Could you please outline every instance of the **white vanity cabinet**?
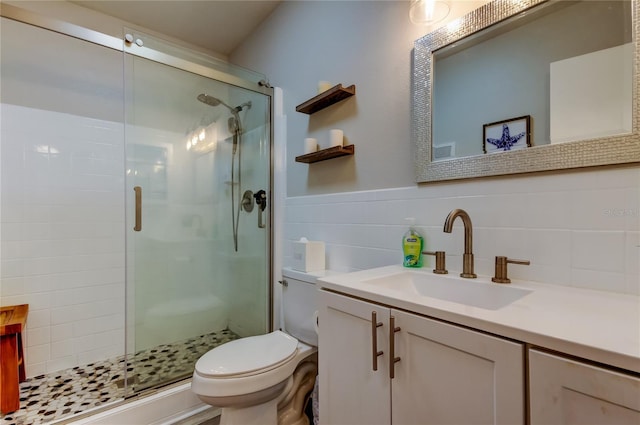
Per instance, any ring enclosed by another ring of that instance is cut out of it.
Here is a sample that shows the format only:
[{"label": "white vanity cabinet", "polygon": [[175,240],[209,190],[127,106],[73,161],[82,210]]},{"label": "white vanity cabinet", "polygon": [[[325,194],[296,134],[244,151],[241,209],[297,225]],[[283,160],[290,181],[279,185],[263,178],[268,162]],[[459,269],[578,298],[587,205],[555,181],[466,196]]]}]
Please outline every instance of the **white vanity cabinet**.
[{"label": "white vanity cabinet", "polygon": [[531,425],[554,424],[621,424],[635,425],[640,424],[640,379],[636,377],[532,349],[529,354],[530,418]]},{"label": "white vanity cabinet", "polygon": [[373,371],[372,338],[372,312],[376,312],[377,321],[387,324],[376,329],[378,349],[386,353],[389,349],[385,335],[389,320],[389,309],[372,303],[320,291],[319,304],[319,358],[319,380],[320,422],[327,425],[350,424],[368,424],[375,425],[391,423],[391,411],[390,394],[391,384],[386,356],[377,357],[377,371]]},{"label": "white vanity cabinet", "polygon": [[319,325],[320,421],[324,424],[468,424],[523,424],[525,419],[524,398],[524,348],[521,344],[421,316],[322,290],[319,302]]}]

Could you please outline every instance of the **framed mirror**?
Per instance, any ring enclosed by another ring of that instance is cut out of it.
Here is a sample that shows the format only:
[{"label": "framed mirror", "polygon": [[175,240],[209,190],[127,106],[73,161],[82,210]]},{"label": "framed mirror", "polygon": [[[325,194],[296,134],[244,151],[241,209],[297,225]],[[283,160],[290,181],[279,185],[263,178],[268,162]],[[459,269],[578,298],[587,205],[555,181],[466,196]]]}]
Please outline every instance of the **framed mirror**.
[{"label": "framed mirror", "polygon": [[414,168],[417,183],[617,164],[640,162],[640,53],[639,28],[640,0],[516,0],[496,0],[417,40],[414,46],[412,133],[415,152]]}]

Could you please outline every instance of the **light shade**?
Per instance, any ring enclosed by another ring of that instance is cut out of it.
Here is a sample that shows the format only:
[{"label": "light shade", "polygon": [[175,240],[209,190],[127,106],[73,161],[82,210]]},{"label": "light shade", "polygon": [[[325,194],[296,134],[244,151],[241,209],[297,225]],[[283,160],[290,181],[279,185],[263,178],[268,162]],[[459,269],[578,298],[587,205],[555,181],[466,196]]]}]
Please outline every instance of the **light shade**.
[{"label": "light shade", "polygon": [[440,21],[444,19],[448,16],[450,9],[449,2],[445,0],[412,0],[410,7],[409,16],[412,23],[424,25],[427,24],[432,24]]}]

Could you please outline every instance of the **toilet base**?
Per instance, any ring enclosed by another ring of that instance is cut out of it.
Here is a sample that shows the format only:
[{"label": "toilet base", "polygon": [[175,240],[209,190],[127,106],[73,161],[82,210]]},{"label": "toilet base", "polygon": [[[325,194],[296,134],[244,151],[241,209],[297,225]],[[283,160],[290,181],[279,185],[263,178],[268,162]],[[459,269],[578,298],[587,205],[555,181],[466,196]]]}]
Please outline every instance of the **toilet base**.
[{"label": "toilet base", "polygon": [[291,377],[284,382],[282,393],[277,397],[265,402],[251,406],[237,407],[221,407],[220,425],[309,425],[309,421],[305,413],[305,407],[314,385],[317,374],[317,354],[314,353],[298,365]]},{"label": "toilet base", "polygon": [[260,404],[252,406],[239,408],[229,407],[222,408],[220,419],[220,425],[266,425],[271,424],[275,425],[277,422],[277,409],[278,399],[273,399],[273,400]]},{"label": "toilet base", "polygon": [[311,357],[299,364],[292,377],[292,389],[283,394],[278,405],[278,425],[309,425],[310,422],[305,412],[305,408],[310,398],[310,395],[314,387],[317,374],[317,355],[315,352]]}]

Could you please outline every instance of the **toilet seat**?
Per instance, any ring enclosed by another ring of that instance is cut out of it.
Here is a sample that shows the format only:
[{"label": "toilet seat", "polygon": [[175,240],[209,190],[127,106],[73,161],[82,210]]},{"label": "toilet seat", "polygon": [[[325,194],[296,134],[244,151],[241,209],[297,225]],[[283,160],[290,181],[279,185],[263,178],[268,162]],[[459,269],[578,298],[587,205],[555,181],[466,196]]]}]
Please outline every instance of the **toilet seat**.
[{"label": "toilet seat", "polygon": [[[247,395],[274,387],[284,382],[290,377],[297,366],[302,360],[312,355],[317,351],[316,347],[307,345],[280,331],[276,331],[264,336],[264,343],[267,344],[272,341],[281,341],[283,336],[296,342],[293,353],[276,362],[271,361],[272,364],[261,369],[256,368],[252,371],[245,371],[232,375],[221,375],[207,374],[212,372],[211,365],[202,359],[212,352],[240,340],[236,340],[217,347],[206,354],[197,362],[192,378],[192,389],[202,400],[209,399],[207,403],[221,407],[222,404],[210,401],[217,397],[229,397]],[[252,353],[259,356],[265,352],[254,349]],[[282,334],[282,335],[267,337],[274,334]],[[259,337],[246,337],[252,340]],[[289,339],[286,344],[290,343]]]},{"label": "toilet seat", "polygon": [[195,366],[195,372],[204,378],[219,379],[247,377],[266,372],[272,369],[276,368],[292,359],[297,354],[298,340],[281,331],[276,331],[268,334],[244,338],[232,341],[222,345],[208,352],[198,360]]}]

